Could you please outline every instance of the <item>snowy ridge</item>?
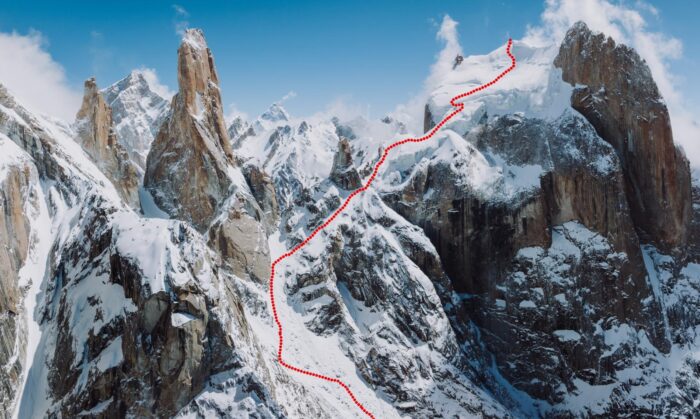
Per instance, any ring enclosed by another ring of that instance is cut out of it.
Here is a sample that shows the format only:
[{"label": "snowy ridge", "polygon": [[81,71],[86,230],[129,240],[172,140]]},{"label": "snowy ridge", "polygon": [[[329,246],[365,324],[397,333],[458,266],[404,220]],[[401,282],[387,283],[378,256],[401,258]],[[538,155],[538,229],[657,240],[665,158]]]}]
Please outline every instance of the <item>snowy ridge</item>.
[{"label": "snowy ridge", "polygon": [[118,141],[124,146],[132,160],[144,171],[146,159],[149,148],[169,110],[169,101],[156,92],[156,88],[148,80],[148,75],[144,71],[134,70],[126,77],[101,91],[107,103],[112,109],[112,116]]},{"label": "snowy ridge", "polygon": [[[495,115],[507,113],[522,112],[525,117],[549,119],[558,117],[562,111],[569,108],[572,87],[561,80],[561,71],[554,67],[553,60],[557,53],[558,46],[535,47],[523,41],[514,41],[512,49],[513,54],[518,57],[518,71],[514,72],[489,89],[474,95],[466,102],[464,111],[452,120],[448,127],[462,135],[475,126],[484,114]],[[449,101],[455,95],[473,88],[485,82],[504,65],[504,46],[486,55],[466,57],[453,71],[449,72],[431,94],[428,103],[434,121],[439,121],[451,108]]]}]

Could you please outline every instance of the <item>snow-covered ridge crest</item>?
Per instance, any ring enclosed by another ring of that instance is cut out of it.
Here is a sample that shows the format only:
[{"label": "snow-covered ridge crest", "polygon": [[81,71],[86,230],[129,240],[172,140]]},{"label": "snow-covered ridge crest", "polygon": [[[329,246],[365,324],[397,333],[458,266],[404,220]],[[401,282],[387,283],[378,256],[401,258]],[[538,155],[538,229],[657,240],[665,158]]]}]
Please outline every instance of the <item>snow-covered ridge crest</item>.
[{"label": "snow-covered ridge crest", "polygon": [[125,78],[102,90],[101,93],[112,110],[112,115],[118,140],[126,149],[130,157],[139,167],[141,171],[145,171],[146,159],[150,146],[169,110],[169,100],[172,93],[158,83],[152,70],[144,69],[133,71]]}]

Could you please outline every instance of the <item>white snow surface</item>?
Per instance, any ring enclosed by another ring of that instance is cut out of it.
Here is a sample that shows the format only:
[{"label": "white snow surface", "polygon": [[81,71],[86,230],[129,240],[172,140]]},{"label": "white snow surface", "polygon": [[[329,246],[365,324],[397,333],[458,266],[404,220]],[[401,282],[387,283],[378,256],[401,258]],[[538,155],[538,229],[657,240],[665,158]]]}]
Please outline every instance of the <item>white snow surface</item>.
[{"label": "white snow surface", "polygon": [[177,245],[177,240],[173,239],[180,221],[151,218],[142,218],[130,211],[125,211],[114,214],[112,218],[115,229],[112,240],[116,251],[121,255],[134,261],[142,273],[142,280],[149,287],[151,294],[162,292],[169,293],[171,285],[183,286],[193,278],[188,268],[189,260],[194,259],[200,262],[194,265],[198,267],[198,271],[194,273],[198,279],[201,287],[206,290],[213,290],[211,286],[211,266],[209,260],[205,255],[207,247],[203,242],[188,242]]}]

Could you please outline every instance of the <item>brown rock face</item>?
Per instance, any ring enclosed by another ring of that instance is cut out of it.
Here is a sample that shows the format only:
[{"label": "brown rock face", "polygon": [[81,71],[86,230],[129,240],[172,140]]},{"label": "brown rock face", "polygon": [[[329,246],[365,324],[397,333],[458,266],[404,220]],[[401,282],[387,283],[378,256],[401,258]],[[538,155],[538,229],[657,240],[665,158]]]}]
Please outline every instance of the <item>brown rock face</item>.
[{"label": "brown rock face", "polygon": [[225,216],[217,218],[209,230],[209,246],[218,252],[225,266],[231,269],[234,274],[242,278],[248,277],[257,282],[264,283],[269,277],[271,259],[265,230],[259,219],[250,215],[252,211],[243,207],[243,205],[237,204],[229,207]]},{"label": "brown rock face", "polygon": [[212,55],[200,30],[194,29],[187,31],[178,50],[178,76],[179,90],[172,101],[170,115],[162,126],[149,152],[144,183],[154,197],[156,203],[173,217],[191,222],[200,232],[206,230],[220,206],[229,194],[229,188],[232,184],[230,169],[234,164],[232,151],[224,120],[217,76]]},{"label": "brown rock face", "polygon": [[[36,170],[29,164],[19,162],[6,168],[0,162],[0,244],[0,306],[0,413],[0,417],[5,418],[12,417],[23,366],[25,362],[25,343],[26,327],[22,302],[23,293],[19,283],[19,270],[26,261],[29,245],[30,225],[24,211],[26,203],[30,198],[30,182],[37,180]],[[8,140],[0,138],[0,148]]]},{"label": "brown rock face", "polygon": [[95,79],[91,78],[85,81],[84,97],[82,105],[76,117],[76,128],[79,141],[85,151],[112,182],[123,199],[131,206],[135,208],[139,205],[138,191],[139,175],[137,167],[131,162],[125,149],[118,143],[113,125],[111,108],[107,104],[98,89]]},{"label": "brown rock face", "polygon": [[623,45],[616,45],[612,39],[590,31],[585,24],[579,22],[568,32],[554,64],[562,70],[562,78],[573,85],[586,85],[575,89],[571,99],[573,107],[583,114],[596,129],[599,135],[614,147],[620,159],[624,172],[626,193],[634,223],[644,238],[668,249],[686,244],[691,210],[689,164],[682,152],[674,146],[669,114],[648,67],[635,51]]},{"label": "brown rock face", "polygon": [[280,211],[273,182],[270,176],[260,168],[254,165],[248,165],[243,168],[245,178],[255,199],[263,212],[263,217],[265,221],[265,226],[269,229],[274,229],[280,216]]},{"label": "brown rock face", "polygon": [[331,172],[330,179],[339,186],[347,190],[355,190],[361,186],[361,180],[357,171],[353,165],[351,150],[350,144],[346,138],[341,138],[338,144],[338,149],[335,155]]}]

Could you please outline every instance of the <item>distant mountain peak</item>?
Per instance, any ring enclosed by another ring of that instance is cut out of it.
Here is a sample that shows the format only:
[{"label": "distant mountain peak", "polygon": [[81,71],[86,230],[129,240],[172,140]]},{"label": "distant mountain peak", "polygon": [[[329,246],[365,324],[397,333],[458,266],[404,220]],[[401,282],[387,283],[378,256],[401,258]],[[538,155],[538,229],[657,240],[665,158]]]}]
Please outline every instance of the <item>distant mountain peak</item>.
[{"label": "distant mountain peak", "polygon": [[290,117],[288,113],[285,109],[279,102],[274,102],[260,117],[260,119],[273,122],[284,121],[289,121]]}]

